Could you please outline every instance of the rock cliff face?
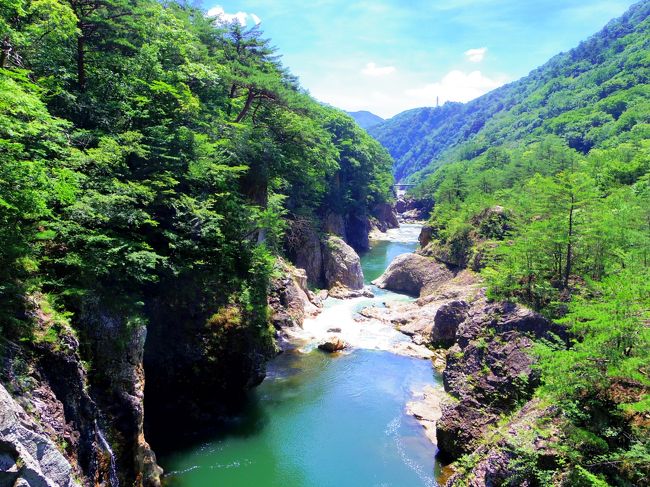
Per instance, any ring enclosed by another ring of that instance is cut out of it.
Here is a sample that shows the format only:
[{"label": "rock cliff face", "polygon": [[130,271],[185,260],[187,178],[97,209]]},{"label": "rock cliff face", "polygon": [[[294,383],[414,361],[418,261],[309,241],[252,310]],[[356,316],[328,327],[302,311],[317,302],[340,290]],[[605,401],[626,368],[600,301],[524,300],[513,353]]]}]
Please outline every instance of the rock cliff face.
[{"label": "rock cliff face", "polygon": [[0,485],[8,486],[53,487],[75,487],[80,485],[74,480],[72,466],[41,428],[9,394],[4,386],[0,385]]},{"label": "rock cliff face", "polygon": [[[463,468],[446,480],[446,487],[457,486],[529,485],[512,480],[513,470],[511,462],[519,457],[522,451],[535,451],[538,461],[553,462],[556,455],[548,438],[558,434],[559,419],[552,408],[538,404],[531,396],[539,380],[531,351],[535,339],[567,341],[567,331],[537,313],[513,303],[488,301],[475,273],[465,269],[455,274],[440,269],[441,263],[413,253],[397,257],[377,284],[421,296],[413,303],[396,303],[384,308],[362,309],[361,314],[392,322],[402,332],[412,337],[414,342],[442,348],[433,354],[434,365],[442,372],[444,392],[425,394],[424,400],[414,402],[417,417],[437,444],[441,461],[452,461],[469,454]],[[502,417],[514,414],[507,425],[494,429]]]},{"label": "rock cliff face", "polygon": [[396,257],[384,273],[377,279],[373,283],[379,287],[416,296],[421,296],[433,293],[440,286],[453,278],[454,274],[448,267],[432,259],[415,254],[403,254]]},{"label": "rock cliff face", "polygon": [[458,327],[456,334],[456,344],[448,350],[446,368],[443,374],[444,388],[457,400],[445,406],[437,429],[440,451],[449,458],[454,459],[475,449],[486,430],[486,426],[493,424],[505,413],[513,411],[516,406],[527,401],[538,384],[538,375],[533,368],[534,359],[531,350],[533,339],[545,338],[551,340],[557,335],[563,335],[564,331],[537,313],[511,303],[489,303],[483,297],[475,301],[467,313],[467,317]]},{"label": "rock cliff face", "polygon": [[399,223],[397,214],[393,205],[387,203],[383,203],[376,206],[373,211],[373,220],[371,223],[382,232],[385,232],[386,230],[399,227]]},{"label": "rock cliff face", "polygon": [[307,288],[307,278],[305,270],[293,267],[280,260],[277,266],[281,276],[273,280],[269,297],[269,304],[273,311],[272,319],[275,327],[279,330],[290,327],[302,327],[303,322],[306,317],[314,316],[320,312],[321,300]]},{"label": "rock cliff face", "polygon": [[371,225],[367,219],[357,219],[349,217],[346,221],[340,215],[329,213],[326,218],[323,227],[323,236],[309,223],[303,223],[299,229],[294,230],[289,254],[292,262],[296,267],[305,270],[307,282],[310,286],[331,288],[336,284],[352,289],[359,289],[363,284],[363,277],[359,286],[360,264],[356,265],[358,260],[355,249],[367,249],[369,245],[368,234]]},{"label": "rock cliff face", "polygon": [[93,357],[93,371],[91,378],[95,392],[96,402],[108,420],[108,438],[115,445],[114,452],[120,471],[122,483],[127,483],[133,479],[139,479],[144,486],[159,486],[162,470],[156,465],[156,457],[144,437],[144,388],[145,384],[143,358],[147,330],[143,323],[134,323],[124,316],[113,312],[96,301],[87,301],[80,318],[89,349],[89,356]]},{"label": "rock cliff face", "polygon": [[304,224],[294,231],[294,241],[290,245],[290,254],[293,264],[297,267],[305,270],[309,285],[320,287],[323,285],[323,260],[321,246],[321,238],[318,232],[309,224]]},{"label": "rock cliff face", "polygon": [[145,394],[147,407],[145,418],[145,432],[155,449],[163,449],[173,446],[178,439],[199,434],[218,417],[238,409],[248,389],[260,383],[264,378],[266,361],[277,353],[270,333],[262,338],[259,333],[246,324],[242,310],[236,305],[225,304],[220,306],[208,303],[205,295],[191,283],[170,288],[166,294],[146,304],[149,320],[144,356],[144,365],[146,376]]},{"label": "rock cliff face", "polygon": [[[98,374],[88,375],[81,357],[89,352],[83,350],[75,334],[65,322],[55,320],[41,305],[43,301],[39,295],[29,297],[28,307],[35,330],[35,340],[23,346],[4,344],[2,370],[0,374],[3,383],[7,384],[16,400],[29,406],[28,410],[32,421],[39,425],[37,431],[58,447],[83,485],[110,485],[121,481],[130,485],[149,486],[159,485],[161,472],[142,435],[142,423],[137,421],[137,414],[142,411],[142,394],[141,383],[135,382],[128,371],[143,366],[136,353],[134,363],[127,366],[120,362],[120,357],[114,357],[114,365],[106,374],[112,374],[114,381],[104,382],[97,380]],[[105,407],[104,399],[120,394],[122,401],[115,400],[111,407]],[[142,349],[141,343],[132,350],[124,346],[124,356]],[[119,338],[107,330],[94,330],[112,337],[114,343]],[[92,364],[102,364],[102,355],[98,355]],[[121,369],[122,382],[118,382],[118,369]],[[56,330],[56,339],[47,338]],[[110,353],[104,342],[103,353]],[[134,394],[130,401],[125,400],[128,394]],[[129,422],[124,419],[136,418],[136,422]],[[126,434],[130,428],[134,429],[133,434]],[[5,433],[1,433],[0,438],[5,441]],[[47,485],[37,483],[28,485]],[[89,341],[89,336],[82,338]],[[138,392],[133,387],[140,387]]]},{"label": "rock cliff face", "polygon": [[[445,485],[449,487],[469,486],[474,487],[484,487],[500,485],[528,486],[541,485],[533,476],[513,472],[513,465],[522,460],[522,456],[535,452],[537,465],[533,467],[546,468],[557,464],[559,457],[556,445],[561,445],[563,440],[561,430],[562,420],[555,407],[541,404],[538,400],[534,399],[526,403],[510,420],[506,426],[491,431],[491,442],[486,442],[474,450],[468,457],[466,467],[449,478]],[[573,483],[570,479],[558,480],[557,485],[585,485],[581,483]]]}]

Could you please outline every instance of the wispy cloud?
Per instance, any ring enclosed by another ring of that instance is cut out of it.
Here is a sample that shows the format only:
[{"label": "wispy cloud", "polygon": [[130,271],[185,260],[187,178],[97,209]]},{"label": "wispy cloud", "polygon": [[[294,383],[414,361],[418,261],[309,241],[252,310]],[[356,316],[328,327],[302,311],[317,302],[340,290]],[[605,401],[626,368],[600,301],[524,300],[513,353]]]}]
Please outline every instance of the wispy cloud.
[{"label": "wispy cloud", "polygon": [[484,57],[488,50],[487,47],[483,47],[479,48],[476,48],[465,51],[465,55],[468,61],[475,63],[479,63],[479,62],[483,61]]},{"label": "wispy cloud", "polygon": [[394,73],[397,69],[393,66],[379,66],[373,62],[369,62],[361,72],[366,76],[379,77],[388,75]]},{"label": "wispy cloud", "polygon": [[504,77],[491,78],[483,74],[479,71],[474,71],[467,73],[457,70],[453,70],[448,73],[439,81],[417,88],[406,90],[405,94],[423,105],[431,105],[435,104],[437,99],[441,104],[448,101],[466,102],[478,97],[504,84],[508,79]]},{"label": "wispy cloud", "polygon": [[222,6],[218,5],[207,11],[207,16],[212,17],[217,17],[218,20],[224,22],[231,22],[235,21],[244,27],[247,26],[250,19],[254,24],[258,24],[262,21],[256,14],[239,11],[235,13],[227,13]]}]

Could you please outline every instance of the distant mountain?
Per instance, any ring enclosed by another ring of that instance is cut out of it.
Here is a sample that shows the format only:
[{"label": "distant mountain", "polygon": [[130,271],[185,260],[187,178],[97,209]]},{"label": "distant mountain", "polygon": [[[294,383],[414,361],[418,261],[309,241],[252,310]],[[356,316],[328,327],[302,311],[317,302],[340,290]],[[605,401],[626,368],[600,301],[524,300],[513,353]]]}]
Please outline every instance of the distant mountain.
[{"label": "distant mountain", "polygon": [[377,125],[385,121],[384,119],[368,111],[358,111],[356,112],[346,112],[351,116],[352,116],[359,126],[367,130],[368,129]]},{"label": "distant mountain", "polygon": [[584,153],[595,147],[605,147],[629,127],[650,112],[650,3],[644,0],[632,6],[624,16],[611,22],[601,31],[567,53],[559,54],[524,78],[497,89],[466,104],[448,103],[438,108],[418,108],[401,113],[383,123],[370,127],[369,132],[386,147],[395,160],[394,172],[397,180],[408,178],[417,172],[430,173],[446,161],[472,158],[493,146],[531,141],[552,134],[562,136],[571,147]]}]

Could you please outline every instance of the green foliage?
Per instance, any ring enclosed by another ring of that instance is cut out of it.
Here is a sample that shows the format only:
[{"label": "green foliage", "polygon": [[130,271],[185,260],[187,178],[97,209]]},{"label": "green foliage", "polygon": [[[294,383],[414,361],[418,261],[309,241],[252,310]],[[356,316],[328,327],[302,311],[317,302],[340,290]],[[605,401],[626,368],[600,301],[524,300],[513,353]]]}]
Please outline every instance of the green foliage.
[{"label": "green foliage", "polygon": [[[389,146],[397,158],[397,175],[402,178],[429,163],[412,195],[437,201],[430,222],[435,237],[427,249],[439,258],[457,265],[475,265],[469,256],[482,253],[480,267],[490,298],[517,301],[537,310],[567,327],[567,343],[541,343],[536,346],[542,385],[536,393],[545,404],[554,404],[562,418],[562,440],[555,446],[559,464],[540,467],[536,458],[523,455],[512,466],[515,471],[514,485],[534,477],[542,486],[560,479],[567,485],[646,485],[649,477],[650,437],[647,420],[650,388],[650,286],[650,132],[647,127],[650,114],[647,55],[650,5],[644,1],[573,51],[557,57],[522,80],[495,91],[462,107],[449,105],[438,109],[424,109],[397,116],[394,123],[407,124],[420,117],[428,136],[417,140],[408,154],[398,154]],[[389,137],[392,122],[371,129]],[[444,110],[447,118],[435,120]]]},{"label": "green foliage", "polygon": [[284,234],[289,221],[297,218],[318,219],[334,206],[343,217],[369,215],[374,205],[391,198],[391,157],[344,113],[321,105],[301,90],[295,78],[288,72],[259,28],[247,29],[236,23],[216,23],[200,10],[186,5],[149,0],[92,2],[87,0],[9,0],[0,4],[0,37],[8,39],[0,65],[0,232],[0,319],[4,333],[31,337],[24,307],[25,295],[41,288],[69,311],[79,312],[85,300],[102,300],[118,311],[147,320],[147,304],[179,284],[198,291],[206,317],[228,305],[241,310],[239,331],[247,340],[269,342],[267,296],[275,256],[283,253]]}]

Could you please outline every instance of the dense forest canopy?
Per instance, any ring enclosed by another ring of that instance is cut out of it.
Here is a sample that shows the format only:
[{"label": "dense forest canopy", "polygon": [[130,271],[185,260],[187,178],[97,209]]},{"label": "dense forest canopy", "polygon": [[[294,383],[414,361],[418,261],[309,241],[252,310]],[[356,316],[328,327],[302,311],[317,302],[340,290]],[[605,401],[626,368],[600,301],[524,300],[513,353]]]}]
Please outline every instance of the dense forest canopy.
[{"label": "dense forest canopy", "polygon": [[[564,464],[543,466],[541,457],[528,451],[515,451],[522,460],[515,470],[523,477],[547,486],[568,477],[569,485],[647,485],[650,461],[650,437],[648,430],[650,378],[650,169],[650,2],[640,2],[621,18],[608,24],[604,30],[568,53],[557,56],[529,76],[464,105],[449,103],[439,108],[424,108],[406,112],[370,130],[396,157],[396,178],[410,177],[419,183],[411,192],[414,197],[436,200],[430,223],[433,239],[426,252],[455,266],[480,270],[492,299],[518,301],[565,325],[570,334],[568,348],[549,343],[538,344],[542,385],[536,393],[542,404],[560,408],[566,438],[560,446]],[[468,471],[481,457],[471,455],[463,460]]]},{"label": "dense forest canopy", "polygon": [[183,4],[145,0],[3,0],[0,6],[0,37],[3,41],[0,63],[0,237],[0,316],[5,337],[29,337],[29,322],[24,313],[25,294],[40,291],[62,312],[77,310],[80,301],[96,295],[141,321],[146,297],[173,283],[190,281],[214,306],[232,301],[244,311],[260,336],[267,332],[266,293],[274,255],[283,254],[284,233],[296,219],[316,220],[332,207],[342,215],[365,215],[375,205],[391,198],[391,160],[386,151],[342,112],[315,102],[281,63],[279,55],[257,26],[250,28],[206,16],[204,11]]}]

